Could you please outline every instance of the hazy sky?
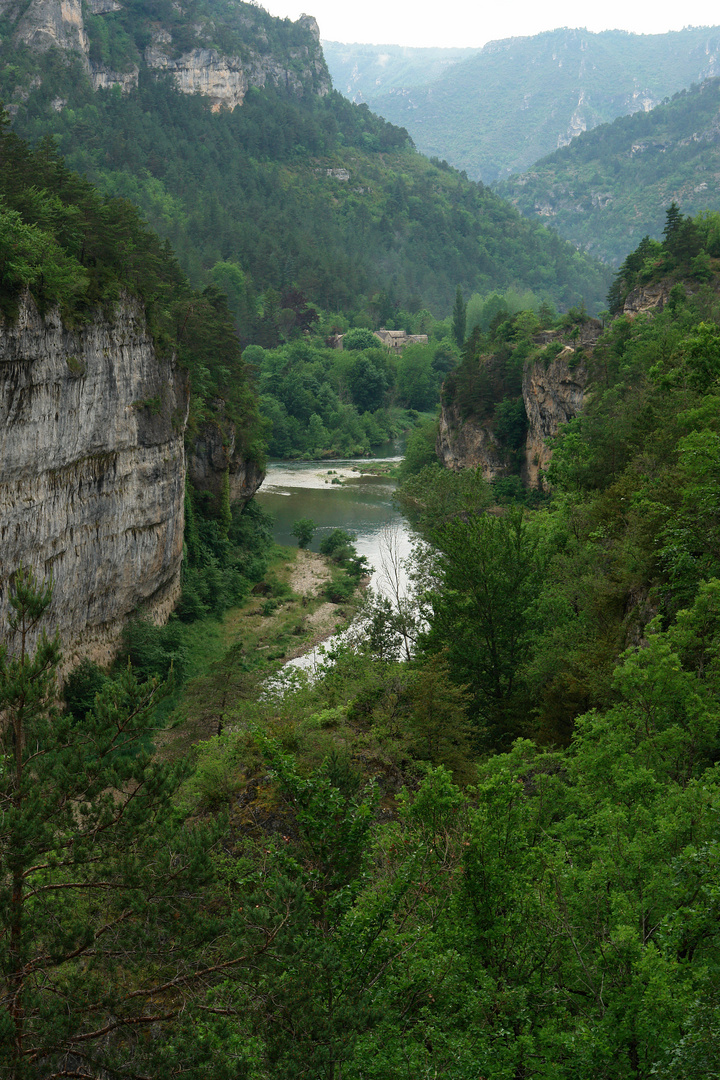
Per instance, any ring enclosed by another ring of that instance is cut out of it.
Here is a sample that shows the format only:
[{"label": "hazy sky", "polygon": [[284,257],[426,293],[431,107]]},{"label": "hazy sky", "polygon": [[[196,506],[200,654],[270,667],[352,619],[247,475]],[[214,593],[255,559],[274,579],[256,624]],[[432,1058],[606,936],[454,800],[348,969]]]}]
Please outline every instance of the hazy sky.
[{"label": "hazy sky", "polygon": [[632,3],[608,0],[589,9],[573,0],[514,0],[479,3],[475,0],[356,0],[352,3],[342,0],[262,0],[262,5],[273,15],[296,19],[303,13],[316,16],[323,39],[351,43],[396,44],[414,46],[459,46],[478,47],[489,41],[514,36],[525,36],[560,27],[585,27],[590,30],[623,29],[639,33],[660,33],[688,26],[720,25],[720,10],[716,0],[688,0],[684,3],[672,3],[653,0],[636,0]]}]

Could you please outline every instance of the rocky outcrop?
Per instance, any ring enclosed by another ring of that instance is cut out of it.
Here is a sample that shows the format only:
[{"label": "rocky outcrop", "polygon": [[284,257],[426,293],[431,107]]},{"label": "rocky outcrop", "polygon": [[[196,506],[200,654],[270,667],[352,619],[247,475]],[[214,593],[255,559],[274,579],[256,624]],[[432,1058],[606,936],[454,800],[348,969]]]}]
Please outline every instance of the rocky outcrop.
[{"label": "rocky outcrop", "polygon": [[582,411],[588,371],[584,362],[576,363],[575,350],[568,346],[546,366],[542,361],[525,364],[522,391],[528,423],[522,478],[527,487],[538,487],[541,483],[541,472],[546,469],[552,455],[548,442],[556,437],[561,427]]},{"label": "rocky outcrop", "polygon": [[[231,109],[241,105],[250,86],[263,88],[268,85],[283,86],[299,96],[304,91],[304,80],[301,72],[291,70],[281,62],[272,56],[255,55],[249,62],[233,56],[223,56],[217,50],[197,48],[173,60],[162,46],[171,44],[168,40],[156,41],[145,50],[145,61],[149,67],[170,72],[179,91],[189,94],[199,93],[209,98],[214,112],[223,107]],[[320,93],[327,93],[328,87],[323,84]]]},{"label": "rocky outcrop", "polygon": [[250,83],[243,64],[239,58],[221,56],[215,49],[195,49],[173,61],[156,43],[146,49],[145,60],[149,67],[170,72],[179,90],[186,94],[201,93],[210,99],[214,112],[224,106],[232,110],[243,102]]},{"label": "rocky outcrop", "polygon": [[[595,318],[576,327],[569,339],[566,332],[544,331],[532,338],[537,347],[552,345],[561,350],[551,360],[543,357],[525,362],[522,383],[522,394],[527,422],[527,431],[520,476],[527,487],[537,487],[543,483],[542,472],[546,470],[552,454],[549,444],[558,434],[563,425],[581,412],[586,400],[587,374],[586,358],[590,355],[602,331],[602,324]],[[455,470],[481,467],[484,479],[493,480],[509,473],[511,456],[495,435],[492,418],[480,419],[472,416],[463,418],[457,400],[443,401],[436,452],[445,467]],[[480,358],[481,365],[491,363],[491,358]]]},{"label": "rocky outcrop", "polygon": [[191,484],[199,491],[209,491],[218,500],[221,496],[226,473],[229,481],[229,497],[231,502],[240,501],[247,502],[259,488],[264,478],[265,473],[258,464],[243,457],[236,447],[236,435],[234,425],[225,422],[221,427],[220,422],[208,421],[201,425],[188,450],[188,474]]},{"label": "rocky outcrop", "polygon": [[87,655],[102,661],[110,658],[126,616],[139,607],[156,622],[167,618],[180,593],[185,475],[183,440],[188,401],[187,382],[170,357],[157,356],[140,303],[126,296],[111,314],[100,312],[80,329],[65,329],[56,311],[42,318],[29,298],[22,303],[17,321],[0,327],[0,625],[6,625],[10,578],[19,565],[31,566],[42,578],[52,578],[54,589],[49,624],[60,631],[67,664]]},{"label": "rocky outcrop", "polygon": [[493,480],[507,471],[505,458],[490,425],[472,418],[463,419],[457,401],[448,403],[443,403],[436,446],[436,454],[444,466],[456,471],[466,468],[481,468],[484,479]]},{"label": "rocky outcrop", "polygon": [[32,0],[23,12],[23,5],[14,0],[4,0],[0,5],[0,13],[8,15],[10,19],[18,19],[13,36],[14,44],[25,44],[35,51],[44,52],[54,46],[67,51],[76,51],[86,56],[88,49],[88,39],[84,28],[81,0]]},{"label": "rocky outcrop", "polygon": [[[213,111],[241,106],[249,87],[282,86],[298,96],[309,90],[321,96],[329,92],[331,84],[319,42],[319,29],[314,17],[302,16],[296,25],[305,33],[306,44],[286,43],[276,54],[269,50],[261,19],[256,20],[252,14],[239,14],[228,28],[236,35],[240,25],[248,36],[248,44],[240,46],[241,55],[222,55],[212,44],[218,28],[210,17],[190,27],[197,46],[179,55],[171,31],[146,18],[144,29],[152,37],[142,59],[137,53],[137,64],[128,59],[127,70],[117,71],[96,59],[89,60],[90,45],[84,22],[82,0],[31,0],[28,7],[20,0],[0,0],[0,12],[13,26],[12,41],[15,46],[24,45],[37,52],[43,52],[54,46],[66,52],[79,54],[95,91],[118,86],[124,93],[138,86],[139,66],[143,61],[151,69],[170,72],[180,92],[204,95],[210,99]],[[89,19],[100,19],[122,8],[116,0],[90,0],[85,12]],[[16,112],[20,105],[19,100],[14,102]]]},{"label": "rocky outcrop", "polygon": [[659,282],[644,286],[639,286],[631,291],[625,299],[623,307],[623,314],[633,316],[648,312],[661,310],[667,302],[672,286],[672,282],[664,278]]},{"label": "rocky outcrop", "polygon": [[112,70],[100,64],[90,63],[90,74],[93,90],[107,89],[118,86],[123,94],[138,87],[139,69],[136,64],[129,72],[120,72]]}]

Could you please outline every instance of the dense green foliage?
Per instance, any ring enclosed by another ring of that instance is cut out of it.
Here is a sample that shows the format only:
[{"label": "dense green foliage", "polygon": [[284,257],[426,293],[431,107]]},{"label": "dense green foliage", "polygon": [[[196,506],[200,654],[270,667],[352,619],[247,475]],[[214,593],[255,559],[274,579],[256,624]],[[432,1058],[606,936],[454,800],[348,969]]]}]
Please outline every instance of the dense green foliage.
[{"label": "dense green foliage", "polygon": [[673,312],[686,297],[686,287],[695,292],[705,283],[712,280],[717,270],[717,260],[720,255],[720,213],[712,212],[693,218],[682,213],[674,201],[666,212],[662,241],[652,240],[646,235],[635,250],[624,259],[616,274],[608,296],[610,313],[619,314],[631,290],[663,282],[668,294],[667,301]]},{"label": "dense green foliage", "polygon": [[0,305],[7,316],[14,317],[20,295],[29,289],[41,311],[57,305],[67,324],[79,324],[96,314],[99,305],[113,305],[126,290],[142,300],[157,350],[174,351],[190,376],[191,392],[190,437],[201,422],[217,419],[217,401],[222,400],[220,419],[234,424],[239,446],[250,460],[263,460],[263,431],[224,294],[211,284],[202,293],[192,289],[167,246],[147,228],[134,206],[125,199],[103,198],[90,184],[68,169],[50,140],[44,140],[35,151],[8,129],[5,115],[0,136]]},{"label": "dense green foliage", "polygon": [[[445,315],[456,296],[455,347],[450,327],[386,287],[353,299],[352,318],[328,317],[296,267],[263,279],[259,305],[245,264],[226,251],[198,263],[211,280],[198,294],[128,202],[106,200],[66,169],[47,140],[34,150],[3,133],[0,249],[5,313],[11,315],[24,288],[75,325],[128,290],[143,294],[158,348],[176,348],[193,380],[192,428],[233,421],[250,448],[260,437],[244,364],[254,367],[272,425],[272,447],[288,454],[357,453],[433,406],[439,384],[461,414],[490,420],[514,475],[492,487],[476,471],[444,472],[434,459],[435,422],[426,418],[411,435],[399,498],[417,529],[408,596],[390,543],[387,596],[369,598],[351,636],[310,677],[295,669],[266,678],[286,650],[250,637],[247,609],[219,622],[254,589],[257,622],[269,623],[291,587],[267,572],[270,524],[256,508],[230,507],[228,474],[220,495],[187,491],[183,601],[166,627],[129,624],[115,671],[81,665],[58,698],[58,642],[38,634],[51,592],[21,570],[15,576],[0,658],[0,1075],[11,1080],[216,1077],[220,1080],[397,1080],[436,1075],[453,1080],[684,1080],[718,1076],[720,721],[720,325],[715,218],[690,219],[672,204],[661,242],[647,240],[624,261],[613,287],[613,308],[637,285],[656,284],[668,301],[650,315],[617,318],[583,359],[589,381],[585,410],[558,435],[544,490],[514,500],[524,427],[520,379],[527,360],[548,361],[589,322],[583,308],[555,317],[544,263],[528,277],[446,274]],[[507,212],[483,190],[390,146],[385,158],[410,170],[395,177],[393,224],[423,213],[418,184],[436,185],[448,220],[479,230],[478,204]],[[321,542],[332,571],[323,596],[345,605],[366,570],[345,530],[334,529]],[[179,115],[215,120],[200,103],[147,80],[131,107],[154,93],[176,138]],[[372,343],[369,326],[388,320],[431,336],[395,357]],[[94,43],[120,66],[141,46],[128,4],[114,37]],[[287,145],[276,160],[247,157],[256,172],[292,186]],[[396,138],[392,130],[348,107],[348,132]],[[98,125],[127,104],[111,93],[92,102]],[[503,229],[486,243],[521,248],[532,234]],[[251,108],[242,116],[218,114],[218,132],[258,122]],[[222,289],[249,339],[243,363]],[[323,175],[341,206],[349,207],[352,190]],[[324,346],[334,330],[348,331],[344,350]],[[101,163],[116,129],[107,128],[95,147]],[[216,655],[195,666],[199,635]],[[533,285],[529,310],[518,309],[522,285]],[[168,679],[164,711],[157,676]],[[298,521],[303,544],[314,523]]]},{"label": "dense green foliage", "polygon": [[[50,600],[50,589],[39,589],[31,575],[20,571],[14,581],[9,632],[0,652],[1,762],[0,861],[0,1074],[14,1080],[82,1070],[81,1075],[173,1075],[178,1058],[202,1071],[207,1049],[197,1031],[219,1041],[224,1024],[205,1011],[224,980],[217,962],[218,933],[231,912],[221,900],[213,913],[197,910],[200,894],[208,903],[213,882],[210,853],[217,840],[217,827],[185,828],[172,802],[188,766],[163,766],[146,748],[158,684],[138,682],[130,669],[117,679],[106,679],[89,710],[80,718],[55,706],[59,644],[43,636],[35,653],[28,646]],[[237,1076],[245,1055],[230,1032],[225,1049],[216,1048],[215,1076]],[[181,1017],[171,1046],[146,1037],[153,1024]],[[222,967],[230,968],[240,959],[229,935],[223,945]],[[8,643],[17,651],[8,657]]]},{"label": "dense green foliage", "polygon": [[[526,522],[512,510],[495,519],[430,520],[427,527],[438,554],[425,571],[429,581],[441,579],[441,602],[432,601],[429,648],[449,647],[460,681],[472,687],[477,715],[497,745],[497,730],[558,741],[567,739],[574,714],[590,706],[609,706],[609,675],[622,648],[637,641],[649,619],[657,614],[668,628],[680,610],[693,604],[704,581],[720,576],[714,539],[713,479],[717,466],[717,392],[720,363],[717,301],[713,286],[689,280],[686,289],[677,282],[666,307],[650,316],[617,319],[586,358],[590,397],[583,414],[568,424],[558,439],[548,475],[552,496],[546,508],[534,511]],[[513,374],[511,351],[493,383],[502,353],[496,351],[485,364],[463,362],[445,387],[470,414],[499,418],[500,404],[507,403],[502,418],[509,422],[512,398],[500,398]],[[654,253],[654,274],[681,273],[684,258],[697,259],[697,255],[683,253],[687,236],[700,245],[705,221],[685,219],[675,211],[668,215],[665,242]],[[476,589],[499,588],[500,611],[512,611],[510,600],[501,598],[505,587],[514,604],[526,586],[516,583],[509,557],[513,551],[530,590],[511,619],[512,636],[475,656],[471,645],[481,632],[501,635],[502,622],[489,610],[490,594],[476,595]],[[408,505],[415,508],[431,502],[431,476],[422,474],[408,485]],[[458,627],[480,620],[466,647]],[[479,666],[494,656],[492,678]],[[647,282],[653,279],[650,264],[640,258]],[[489,533],[482,544],[472,537],[479,528]],[[487,559],[490,570],[476,568],[472,559]]]},{"label": "dense green foliage", "polygon": [[[318,308],[363,318],[359,325],[385,325],[399,307],[415,312],[425,304],[439,316],[448,313],[458,281],[467,293],[519,284],[566,308],[584,297],[589,307],[598,301],[606,286],[603,269],[539,227],[526,221],[490,191],[424,159],[410,148],[406,133],[335,93],[298,95],[281,87],[250,88],[241,107],[213,113],[208,99],[176,92],[170,77],[140,65],[139,88],[122,95],[118,90],[94,92],[78,59],[51,51],[40,57],[18,47],[11,70],[0,73],[0,96],[8,100],[18,85],[28,97],[16,101],[15,129],[33,142],[51,133],[68,162],[107,194],[131,199],[161,236],[170,240],[184,269],[196,287],[214,282],[229,292],[230,305],[245,341],[274,346],[296,304],[291,299],[295,291]],[[92,17],[111,28],[128,19],[127,38],[138,14],[131,5],[118,15]],[[51,104],[65,102],[59,112]]]},{"label": "dense green foliage", "polygon": [[660,240],[666,208],[674,200],[688,215],[720,210],[715,181],[718,165],[716,122],[720,98],[720,80],[714,78],[678,94],[647,112],[638,112],[582,134],[565,147],[547,156],[520,178],[507,180],[497,189],[530,217],[542,206],[543,221],[550,222],[557,231],[580,248],[616,266],[645,234]]},{"label": "dense green foliage", "polygon": [[[71,852],[86,868],[77,898],[66,888],[71,864],[60,859],[41,870],[45,904],[28,891],[24,946],[35,948],[64,926],[56,983],[19,979],[19,937],[6,934],[6,1031],[18,1035],[17,993],[46,1026],[32,1026],[22,1076],[32,1080],[82,1042],[86,1075],[202,1075],[211,1057],[213,1075],[263,1080],[301,1076],[361,1080],[437,1074],[457,1079],[650,1080],[713,1076],[717,1071],[718,895],[720,563],[716,496],[720,470],[720,313],[713,281],[697,284],[651,316],[616,319],[586,359],[592,390],[586,410],[557,439],[546,501],[537,508],[496,506],[492,488],[470,469],[454,475],[430,463],[405,482],[402,496],[423,539],[411,560],[417,595],[409,607],[398,593],[368,606],[368,619],[310,680],[295,672],[257,692],[240,642],[233,643],[191,690],[221,733],[203,744],[180,796],[184,808],[218,826],[223,809],[232,824],[218,847],[198,852],[196,886],[157,896],[150,918],[139,880],[122,964],[105,948],[86,956],[108,916],[126,909],[109,872],[131,874],[141,858],[161,885],[165,838],[178,812],[158,809],[151,836],[139,818],[128,849],[94,838]],[[67,791],[64,753],[79,754],[85,730],[100,746],[117,680],[84,669],[70,690],[71,711],[56,715],[44,690],[21,704],[40,741],[55,733],[27,803],[20,847],[11,828],[2,851],[21,871],[40,841],[57,845],[83,824],[71,804],[48,833],[41,814]],[[115,804],[107,789],[152,764],[143,741],[138,755],[114,761],[119,781],[98,772],[98,785],[84,795],[87,819]],[[160,670],[157,637],[130,640],[135,667]],[[0,672],[1,698],[16,716],[18,667],[4,659]],[[53,645],[26,659],[28,688],[56,661]],[[353,562],[348,535],[337,529],[322,541],[331,559]],[[500,318],[491,334],[527,335],[540,316]],[[672,213],[665,243],[684,235],[684,219]],[[155,1024],[156,1039],[138,1039],[130,1021]],[[6,1053],[8,1075],[18,1075],[18,1038]],[[99,880],[114,883],[96,908],[91,887]],[[76,717],[96,689],[100,696],[81,728]],[[184,844],[201,844],[197,825],[181,834]],[[169,963],[182,979],[182,993],[164,972]],[[79,955],[73,927],[87,932]],[[144,917],[142,941],[131,938]]]},{"label": "dense green foliage", "polygon": [[[514,37],[492,43],[433,78],[430,73],[399,90],[391,88],[366,96],[371,108],[394,123],[406,126],[421,152],[444,159],[473,178],[489,183],[525,169],[577,135],[579,130],[588,130],[645,107],[643,99],[656,103],[699,80],[714,75],[720,43],[717,27],[687,27],[679,32],[631,34],[617,29],[594,33],[584,29],[558,29],[527,37]],[[362,68],[366,46],[358,46],[357,62]],[[334,52],[327,54],[335,78]],[[344,89],[348,79],[336,83]],[[378,45],[375,54],[385,51]]]},{"label": "dense green foliage", "polygon": [[[255,367],[263,412],[270,422],[269,449],[271,456],[285,458],[300,457],[311,458],[356,456],[368,453],[372,447],[396,437],[415,423],[419,412],[434,409],[437,402],[448,350],[434,338],[429,345],[411,345],[398,357],[388,352],[368,330],[352,330],[345,336],[351,339],[350,346],[341,350],[325,347],[321,340],[298,340],[270,351],[254,345],[246,348],[243,359]],[[353,334],[358,347],[371,342],[370,348],[353,347]],[[450,363],[455,353],[449,349]]]}]

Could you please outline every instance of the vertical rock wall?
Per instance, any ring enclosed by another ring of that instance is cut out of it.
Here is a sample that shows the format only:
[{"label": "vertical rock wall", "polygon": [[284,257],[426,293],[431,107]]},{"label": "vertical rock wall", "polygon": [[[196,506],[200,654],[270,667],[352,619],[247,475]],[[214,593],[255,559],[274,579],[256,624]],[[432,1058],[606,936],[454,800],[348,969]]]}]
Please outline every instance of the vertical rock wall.
[{"label": "vertical rock wall", "polygon": [[536,488],[541,482],[541,471],[546,470],[552,455],[549,442],[557,436],[562,426],[582,411],[587,380],[587,369],[584,363],[574,364],[575,351],[568,347],[547,365],[537,362],[525,364],[522,389],[528,425],[522,478],[527,487]]},{"label": "vertical rock wall", "polygon": [[463,419],[457,401],[442,404],[436,448],[437,455],[445,467],[455,471],[467,468],[475,469],[481,467],[484,479],[491,481],[506,472],[506,463],[491,426],[472,417]]},{"label": "vertical rock wall", "polygon": [[[533,489],[542,483],[542,472],[546,470],[552,455],[549,442],[557,436],[563,425],[581,412],[586,398],[588,376],[585,356],[590,355],[601,330],[600,322],[592,319],[582,330],[577,344],[585,351],[576,356],[576,349],[567,344],[552,361],[532,360],[525,363],[522,382],[522,394],[528,426],[521,471],[524,485]],[[495,433],[492,419],[480,419],[474,416],[462,418],[457,400],[443,401],[436,450],[437,455],[444,466],[451,469],[481,468],[485,479],[491,481],[508,474],[510,470],[509,459]],[[549,340],[557,339],[558,334],[547,334]]]},{"label": "vertical rock wall", "polygon": [[41,577],[53,577],[54,595],[47,625],[60,631],[67,664],[87,655],[103,662],[112,654],[125,618],[139,606],[155,621],[165,620],[180,594],[185,474],[183,442],[189,388],[170,357],[157,357],[140,303],[127,297],[110,313],[99,312],[79,330],[65,330],[56,311],[42,318],[30,299],[23,301],[17,321],[0,327],[0,628],[6,628],[10,578],[20,564],[32,567]]}]

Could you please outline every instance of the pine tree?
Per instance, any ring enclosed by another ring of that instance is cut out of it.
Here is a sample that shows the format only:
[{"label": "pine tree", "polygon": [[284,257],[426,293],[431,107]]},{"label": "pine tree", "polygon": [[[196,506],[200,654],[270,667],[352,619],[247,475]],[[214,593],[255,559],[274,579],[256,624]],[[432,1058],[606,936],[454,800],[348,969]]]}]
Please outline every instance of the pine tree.
[{"label": "pine tree", "polygon": [[9,625],[15,651],[0,647],[0,1076],[20,1080],[61,1076],[175,1076],[212,1045],[213,1076],[244,1076],[242,1054],[234,1037],[214,1040],[213,1017],[203,1019],[205,1042],[182,1034],[214,983],[232,972],[239,950],[233,935],[222,937],[223,919],[203,914],[214,893],[209,855],[218,831],[183,827],[172,800],[185,770],[161,764],[147,751],[158,685],[138,683],[130,669],[119,679],[108,679],[82,722],[56,704],[56,675],[60,658],[59,641],[43,635],[34,653],[28,645],[50,602],[51,588],[38,584],[32,573],[21,570],[15,576]]},{"label": "pine tree", "polygon": [[467,311],[467,306],[463,298],[463,294],[460,286],[458,284],[456,292],[456,297],[452,317],[452,335],[459,348],[462,348],[465,338]]}]

